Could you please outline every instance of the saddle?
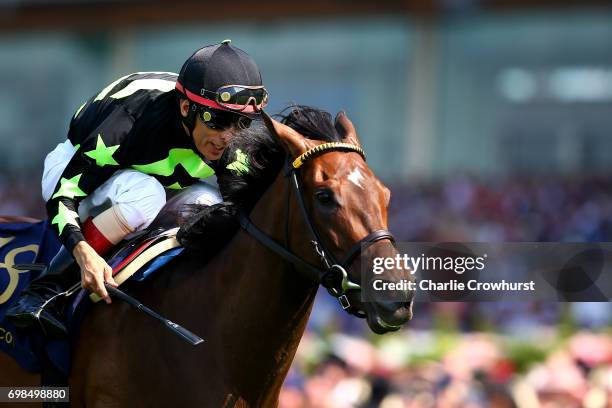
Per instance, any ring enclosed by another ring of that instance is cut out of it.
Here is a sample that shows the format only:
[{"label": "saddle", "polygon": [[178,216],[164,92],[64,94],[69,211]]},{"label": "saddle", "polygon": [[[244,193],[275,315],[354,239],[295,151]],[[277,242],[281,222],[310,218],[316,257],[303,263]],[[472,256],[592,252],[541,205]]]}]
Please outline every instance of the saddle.
[{"label": "saddle", "polygon": [[[137,281],[143,281],[151,274],[163,266],[183,250],[176,238],[176,234],[179,228],[177,227],[168,230],[161,228],[153,229],[129,242],[120,248],[108,261],[109,266],[113,269],[113,276],[116,282],[120,285],[130,278]],[[93,302],[98,302],[102,299],[96,294],[92,292],[89,296]]]}]

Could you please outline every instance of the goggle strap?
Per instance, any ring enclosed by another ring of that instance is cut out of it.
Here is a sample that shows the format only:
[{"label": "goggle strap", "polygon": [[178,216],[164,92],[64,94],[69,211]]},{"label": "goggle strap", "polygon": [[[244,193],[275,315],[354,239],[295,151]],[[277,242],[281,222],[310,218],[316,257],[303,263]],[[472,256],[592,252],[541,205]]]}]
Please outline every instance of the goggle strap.
[{"label": "goggle strap", "polygon": [[193,93],[186,89],[177,80],[175,87],[178,91],[184,94],[188,99],[201,105],[207,106],[213,108],[221,110],[227,110],[228,108],[222,106],[215,101],[208,99]]}]

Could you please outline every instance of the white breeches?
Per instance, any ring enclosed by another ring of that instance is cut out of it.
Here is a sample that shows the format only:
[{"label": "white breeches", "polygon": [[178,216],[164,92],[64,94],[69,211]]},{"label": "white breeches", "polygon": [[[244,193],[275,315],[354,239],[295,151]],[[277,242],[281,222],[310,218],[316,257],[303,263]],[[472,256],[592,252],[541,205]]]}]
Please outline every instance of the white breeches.
[{"label": "white breeches", "polygon": [[[78,209],[79,217],[83,221],[90,216],[94,217],[110,206],[118,206],[131,230],[136,231],[143,230],[151,224],[166,203],[166,191],[159,181],[153,177],[135,170],[125,169],[118,171],[86,198],[81,201]],[[66,140],[49,153],[44,162],[44,168],[42,180],[42,196],[45,201],[49,201],[62,174],[75,152],[75,148],[70,141]],[[193,203],[210,205],[223,201],[217,189],[206,183],[199,183],[189,196],[189,203]]]}]

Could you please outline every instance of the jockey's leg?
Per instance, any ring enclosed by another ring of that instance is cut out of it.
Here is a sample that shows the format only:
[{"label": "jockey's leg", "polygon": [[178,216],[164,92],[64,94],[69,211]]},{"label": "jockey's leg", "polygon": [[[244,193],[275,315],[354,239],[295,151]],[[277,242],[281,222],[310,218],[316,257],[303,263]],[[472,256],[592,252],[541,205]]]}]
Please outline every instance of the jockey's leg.
[{"label": "jockey's leg", "polygon": [[[85,221],[84,234],[88,242],[95,238],[95,234],[98,230],[113,246],[129,234],[146,229],[153,221],[166,203],[166,194],[162,185],[153,177],[134,170],[123,170],[116,173],[89,197],[83,201],[79,207],[79,214],[81,219],[94,218],[89,222]],[[99,248],[93,247],[97,250],[104,251],[104,244]],[[87,230],[93,226],[96,229]],[[90,231],[92,235],[88,238]]]},{"label": "jockey's leg", "polygon": [[208,206],[222,202],[223,200],[220,193],[218,189],[212,185],[202,181],[194,184],[190,189],[192,193],[189,203]]},{"label": "jockey's leg", "polygon": [[113,205],[94,218],[88,218],[83,225],[82,229],[85,239],[96,251],[99,255],[103,256],[108,254],[123,238],[135,230],[127,223],[119,205]]},{"label": "jockey's leg", "polygon": [[191,205],[204,206],[210,206],[222,202],[223,200],[219,191],[218,188],[213,185],[203,181],[199,181],[188,188],[172,199],[179,202],[173,204],[178,208],[178,214],[182,217],[191,214]]},{"label": "jockey's leg", "polygon": [[155,178],[134,170],[124,170],[118,172],[79,205],[79,215],[86,220],[83,225],[83,232],[86,240],[101,256],[105,255],[118,243],[130,234],[146,229],[153,221],[166,203],[166,194],[164,188]]},{"label": "jockey's leg", "polygon": [[[165,191],[159,182],[151,177],[133,170],[124,170],[117,173],[95,191],[92,195],[82,202],[79,211],[86,220],[83,226],[83,233],[87,242],[102,256],[107,253],[130,233],[144,229],[150,225],[165,203]],[[44,275],[32,281],[15,305],[8,310],[7,317],[16,327],[24,329],[32,327],[38,322],[47,335],[54,337],[68,335],[60,312],[52,303],[59,298],[80,279],[79,271],[71,254],[63,247],[53,259]],[[90,214],[97,214],[92,218],[85,218]],[[111,207],[103,209],[104,204],[108,207],[109,202]]]}]

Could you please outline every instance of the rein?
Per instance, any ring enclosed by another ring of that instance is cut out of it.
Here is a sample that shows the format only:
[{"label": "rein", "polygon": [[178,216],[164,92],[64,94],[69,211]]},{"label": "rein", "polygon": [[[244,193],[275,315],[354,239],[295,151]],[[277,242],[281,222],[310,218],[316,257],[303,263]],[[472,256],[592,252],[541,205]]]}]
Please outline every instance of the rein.
[{"label": "rein", "polygon": [[[322,268],[313,265],[296,255],[289,249],[277,242],[253,224],[247,215],[242,212],[238,214],[240,226],[262,244],[293,265],[309,280],[326,288],[329,294],[336,298],[345,312],[364,318],[366,314],[352,305],[346,295],[349,290],[361,290],[361,286],[350,279],[346,270],[363,250],[376,242],[386,239],[395,242],[393,235],[387,230],[383,229],[374,231],[355,243],[349,250],[341,262],[337,261],[331,252],[326,250],[306,208],[303,197],[300,179],[298,175],[300,167],[308,160],[320,154],[333,151],[340,151],[357,152],[365,159],[365,153],[361,147],[348,143],[336,142],[330,142],[313,147],[298,157],[291,164],[287,161],[285,176],[292,187],[288,192],[289,196],[292,190],[296,196],[301,211],[313,239],[309,241],[321,262]],[[287,228],[290,217],[286,217]],[[289,207],[289,199],[286,206]]]}]

